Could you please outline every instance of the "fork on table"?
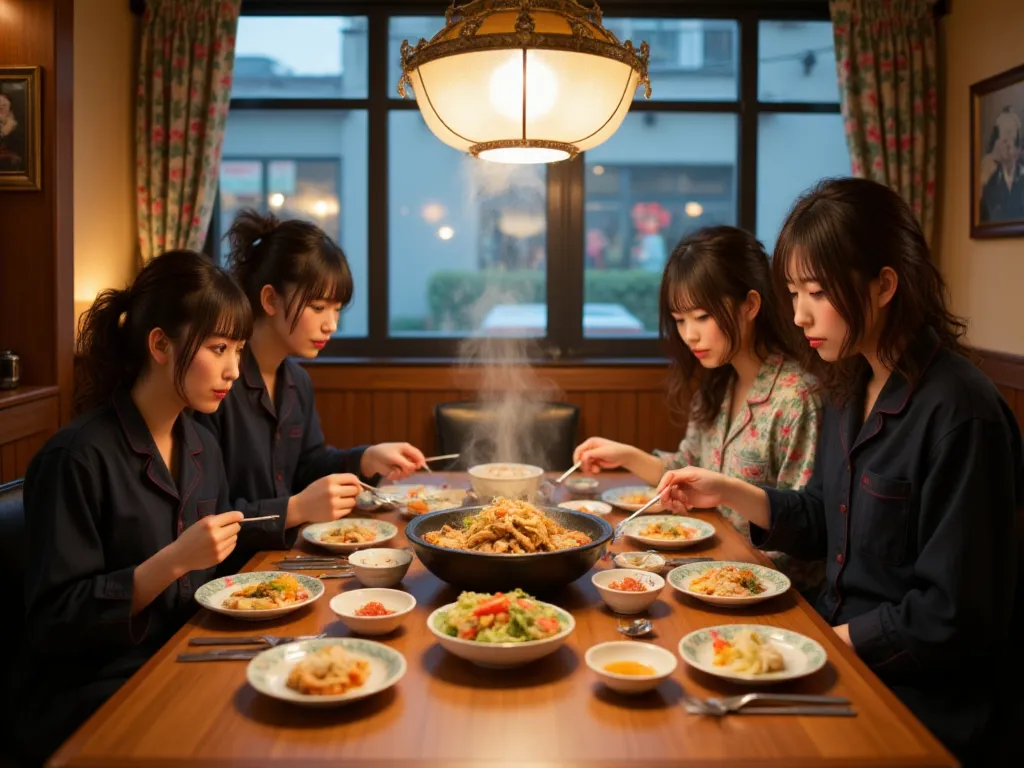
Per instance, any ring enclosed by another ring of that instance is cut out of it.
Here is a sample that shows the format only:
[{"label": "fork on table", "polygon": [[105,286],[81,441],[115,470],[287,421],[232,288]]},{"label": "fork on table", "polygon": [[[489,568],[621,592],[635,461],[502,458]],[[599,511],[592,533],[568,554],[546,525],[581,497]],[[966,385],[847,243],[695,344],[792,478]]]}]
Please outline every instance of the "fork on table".
[{"label": "fork on table", "polygon": [[[684,692],[683,705],[688,713],[720,717],[729,714],[779,714],[837,716],[855,716],[856,712],[848,706],[842,707],[834,705],[850,705],[847,698],[818,695],[771,693],[751,693],[723,698],[711,697],[703,700]],[[747,704],[788,704],[792,706],[747,706]]]}]

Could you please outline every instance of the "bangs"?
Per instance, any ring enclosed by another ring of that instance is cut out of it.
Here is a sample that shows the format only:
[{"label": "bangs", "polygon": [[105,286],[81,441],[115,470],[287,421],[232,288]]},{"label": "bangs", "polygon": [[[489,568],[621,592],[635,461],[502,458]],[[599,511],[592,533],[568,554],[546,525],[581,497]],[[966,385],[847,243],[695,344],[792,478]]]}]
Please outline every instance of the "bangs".
[{"label": "bangs", "polygon": [[670,280],[668,301],[671,312],[681,314],[699,309],[706,311],[723,327],[732,326],[732,306],[724,285],[719,285],[713,273],[704,265],[696,261],[683,265],[670,276]]},{"label": "bangs", "polygon": [[822,280],[821,276],[822,272],[817,260],[809,249],[800,245],[794,245],[783,259],[784,276],[787,283],[805,283],[814,282],[820,284]]},{"label": "bangs", "polygon": [[343,309],[351,302],[354,290],[354,284],[347,261],[338,246],[325,236],[318,258],[305,259],[293,292],[288,302],[286,312],[291,316],[294,312],[293,327],[297,324],[301,309],[317,300],[340,303]]}]

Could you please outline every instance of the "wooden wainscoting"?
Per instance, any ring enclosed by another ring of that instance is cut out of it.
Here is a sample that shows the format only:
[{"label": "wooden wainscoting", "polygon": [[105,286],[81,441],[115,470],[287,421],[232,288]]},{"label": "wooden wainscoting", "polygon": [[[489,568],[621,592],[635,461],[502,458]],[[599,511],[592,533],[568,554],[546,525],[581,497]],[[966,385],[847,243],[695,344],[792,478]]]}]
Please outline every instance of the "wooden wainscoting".
[{"label": "wooden wainscoting", "polygon": [[[313,383],[318,409],[328,443],[342,447],[386,441],[409,441],[429,453],[437,450],[434,408],[438,403],[474,399],[481,380],[482,370],[434,364],[382,364],[369,361],[364,364],[314,364],[307,367]],[[675,449],[686,428],[672,420],[665,399],[665,364],[611,364],[596,366],[549,365],[533,368],[539,377],[551,383],[559,393],[552,398],[580,407],[580,440],[595,434],[648,449]]]},{"label": "wooden wainscoting", "polygon": [[22,387],[13,391],[0,391],[0,484],[24,477],[31,458],[56,431],[59,424],[59,387]]},{"label": "wooden wainscoting", "polygon": [[980,367],[995,383],[1011,408],[1015,413],[1023,431],[1024,429],[1024,357],[1005,353],[982,350],[975,350]]}]

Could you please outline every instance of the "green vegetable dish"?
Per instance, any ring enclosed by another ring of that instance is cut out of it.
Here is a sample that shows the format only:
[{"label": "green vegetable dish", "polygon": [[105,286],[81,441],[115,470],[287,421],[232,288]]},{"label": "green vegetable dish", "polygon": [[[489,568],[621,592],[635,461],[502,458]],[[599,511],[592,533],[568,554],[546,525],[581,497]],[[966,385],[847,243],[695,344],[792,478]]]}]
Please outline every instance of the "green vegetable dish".
[{"label": "green vegetable dish", "polygon": [[466,592],[461,593],[453,608],[438,615],[435,624],[438,630],[450,636],[465,640],[487,643],[521,643],[542,640],[558,634],[564,628],[565,622],[553,608],[538,601],[519,588],[508,593],[497,592],[493,594]]}]

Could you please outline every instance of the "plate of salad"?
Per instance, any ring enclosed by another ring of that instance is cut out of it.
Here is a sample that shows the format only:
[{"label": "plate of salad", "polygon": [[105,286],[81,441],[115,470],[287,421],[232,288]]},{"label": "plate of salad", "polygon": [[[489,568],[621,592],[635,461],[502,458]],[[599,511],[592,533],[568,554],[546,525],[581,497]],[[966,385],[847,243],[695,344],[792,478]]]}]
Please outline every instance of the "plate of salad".
[{"label": "plate of salad", "polygon": [[540,601],[519,588],[506,593],[500,592],[490,593],[462,592],[456,602],[438,608],[428,617],[427,626],[446,650],[479,666],[499,668],[515,667],[532,662],[556,651],[575,628],[575,621],[570,613],[552,604]]}]

